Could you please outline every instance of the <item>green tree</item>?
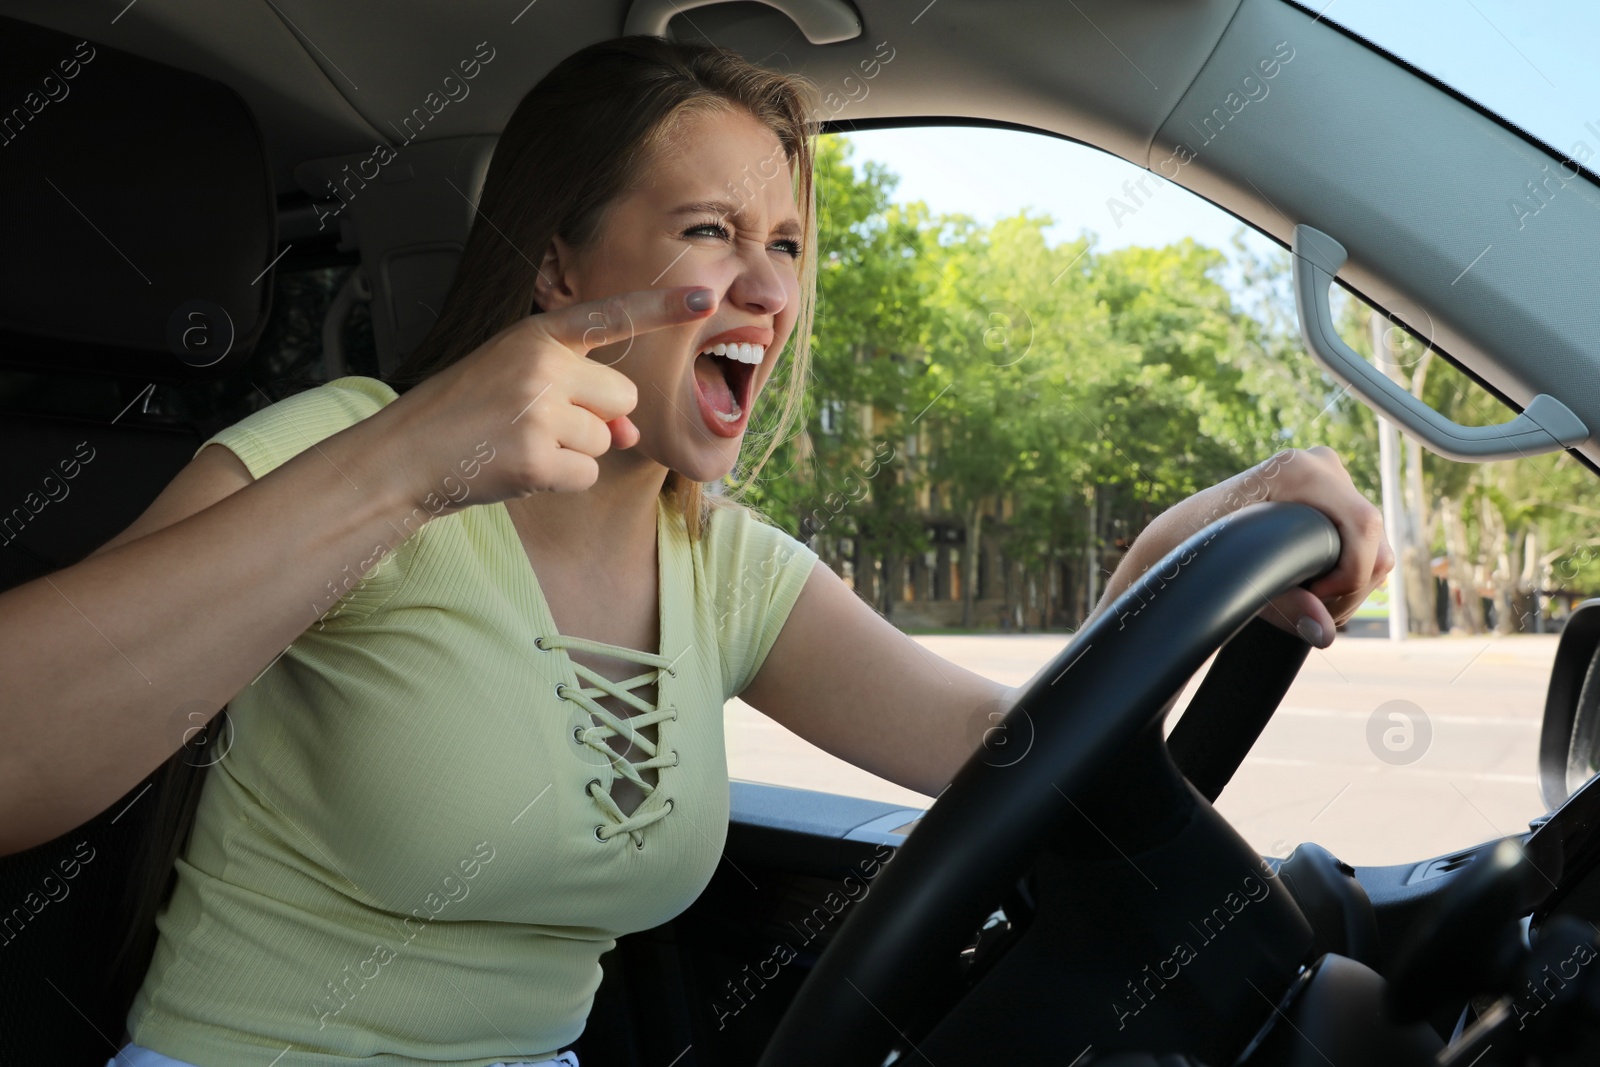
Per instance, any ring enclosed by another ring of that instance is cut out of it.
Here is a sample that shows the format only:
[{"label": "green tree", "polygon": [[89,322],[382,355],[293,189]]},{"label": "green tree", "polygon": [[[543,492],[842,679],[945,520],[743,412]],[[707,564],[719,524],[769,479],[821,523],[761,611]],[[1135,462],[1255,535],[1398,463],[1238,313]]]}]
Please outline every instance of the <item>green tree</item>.
[{"label": "green tree", "polygon": [[[790,532],[804,539],[819,538],[822,557],[838,567],[837,544],[849,539],[857,567],[868,554],[921,550],[924,540],[921,524],[913,521],[912,482],[903,471],[903,451],[873,413],[903,411],[921,363],[919,348],[928,316],[926,271],[922,264],[926,207],[893,205],[890,197],[899,179],[871,160],[859,170],[849,162],[855,148],[843,136],[825,135],[819,138],[815,174],[820,242],[816,317],[811,340],[812,362],[803,432],[780,448],[747,498]],[[784,361],[769,389],[786,387],[793,361]],[[770,431],[764,422],[750,436]],[[894,457],[886,462],[871,462],[886,453]],[[753,441],[745,453],[760,454]]]}]

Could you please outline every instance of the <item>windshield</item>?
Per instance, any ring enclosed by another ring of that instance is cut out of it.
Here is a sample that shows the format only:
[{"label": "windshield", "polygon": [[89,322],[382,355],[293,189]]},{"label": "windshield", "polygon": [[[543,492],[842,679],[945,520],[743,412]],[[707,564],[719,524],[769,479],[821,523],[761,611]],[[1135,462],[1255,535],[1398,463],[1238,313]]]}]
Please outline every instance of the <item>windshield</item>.
[{"label": "windshield", "polygon": [[1600,35],[1600,7],[1591,0],[1549,0],[1536,6],[1507,0],[1338,0],[1311,0],[1303,5],[1404,60],[1540,140],[1559,155],[1583,161],[1600,152],[1600,66],[1591,51]]}]

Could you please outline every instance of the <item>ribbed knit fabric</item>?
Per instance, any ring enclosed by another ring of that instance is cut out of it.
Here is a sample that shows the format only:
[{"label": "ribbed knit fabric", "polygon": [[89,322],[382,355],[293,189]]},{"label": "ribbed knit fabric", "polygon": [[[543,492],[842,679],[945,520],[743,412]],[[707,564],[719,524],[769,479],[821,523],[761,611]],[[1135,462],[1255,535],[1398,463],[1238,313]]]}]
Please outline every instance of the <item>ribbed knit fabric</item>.
[{"label": "ribbed knit fabric", "polygon": [[[594,778],[608,791],[617,772],[581,735],[597,723],[577,701],[558,699],[554,686],[584,687],[564,649],[539,650],[534,639],[557,631],[516,530],[503,504],[470,506],[421,526],[364,574],[336,576],[324,615],[230,702],[231,746],[209,771],[171,900],[159,916],[155,958],[126,1020],[133,1042],[202,1067],[330,1067],[446,1064],[465,1067],[552,1056],[580,1035],[601,975],[598,959],[622,934],[654,927],[681,913],[708,884],[725,844],[729,807],[722,704],[747,686],[771,647],[817,557],[809,548],[741,506],[716,506],[701,540],[691,545],[682,518],[659,505],[660,638],[675,673],[660,676],[656,702],[678,713],[656,725],[659,748],[678,755],[636,810],[672,809],[640,830],[596,838],[608,816],[587,788]],[[376,379],[348,376],[287,398],[208,439],[234,451],[258,480],[293,456],[380,409],[397,395]],[[492,446],[467,459],[493,464]]]}]

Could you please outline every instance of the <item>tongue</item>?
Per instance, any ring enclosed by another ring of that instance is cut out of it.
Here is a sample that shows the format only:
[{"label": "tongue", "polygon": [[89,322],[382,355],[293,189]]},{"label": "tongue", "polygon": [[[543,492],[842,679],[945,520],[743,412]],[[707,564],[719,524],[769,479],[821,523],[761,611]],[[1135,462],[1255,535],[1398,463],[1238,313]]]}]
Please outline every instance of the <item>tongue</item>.
[{"label": "tongue", "polygon": [[725,414],[732,413],[735,403],[731,390],[715,357],[698,355],[695,362],[695,374],[703,394],[714,409]]}]

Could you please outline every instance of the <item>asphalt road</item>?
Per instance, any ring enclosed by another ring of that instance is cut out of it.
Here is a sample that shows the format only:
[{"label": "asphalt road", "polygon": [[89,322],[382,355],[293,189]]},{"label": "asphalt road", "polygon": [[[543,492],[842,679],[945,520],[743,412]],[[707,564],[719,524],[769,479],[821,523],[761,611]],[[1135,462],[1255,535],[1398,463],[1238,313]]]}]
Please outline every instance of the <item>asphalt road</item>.
[{"label": "asphalt road", "polygon": [[[1401,643],[1343,634],[1326,651],[1313,650],[1296,682],[1216,807],[1254,847],[1265,854],[1284,855],[1299,841],[1313,840],[1352,864],[1389,864],[1424,859],[1520,830],[1544,809],[1537,792],[1536,755],[1549,672],[1558,639],[1552,635],[1417,638]],[[933,801],[821,751],[737,699],[725,708],[729,765],[732,777],[869,797],[925,809]],[[925,636],[912,638],[931,652],[1006,684],[1024,683],[1066,645],[1069,634],[987,636]],[[1179,704],[1181,710],[1200,681],[1197,674]]]}]

